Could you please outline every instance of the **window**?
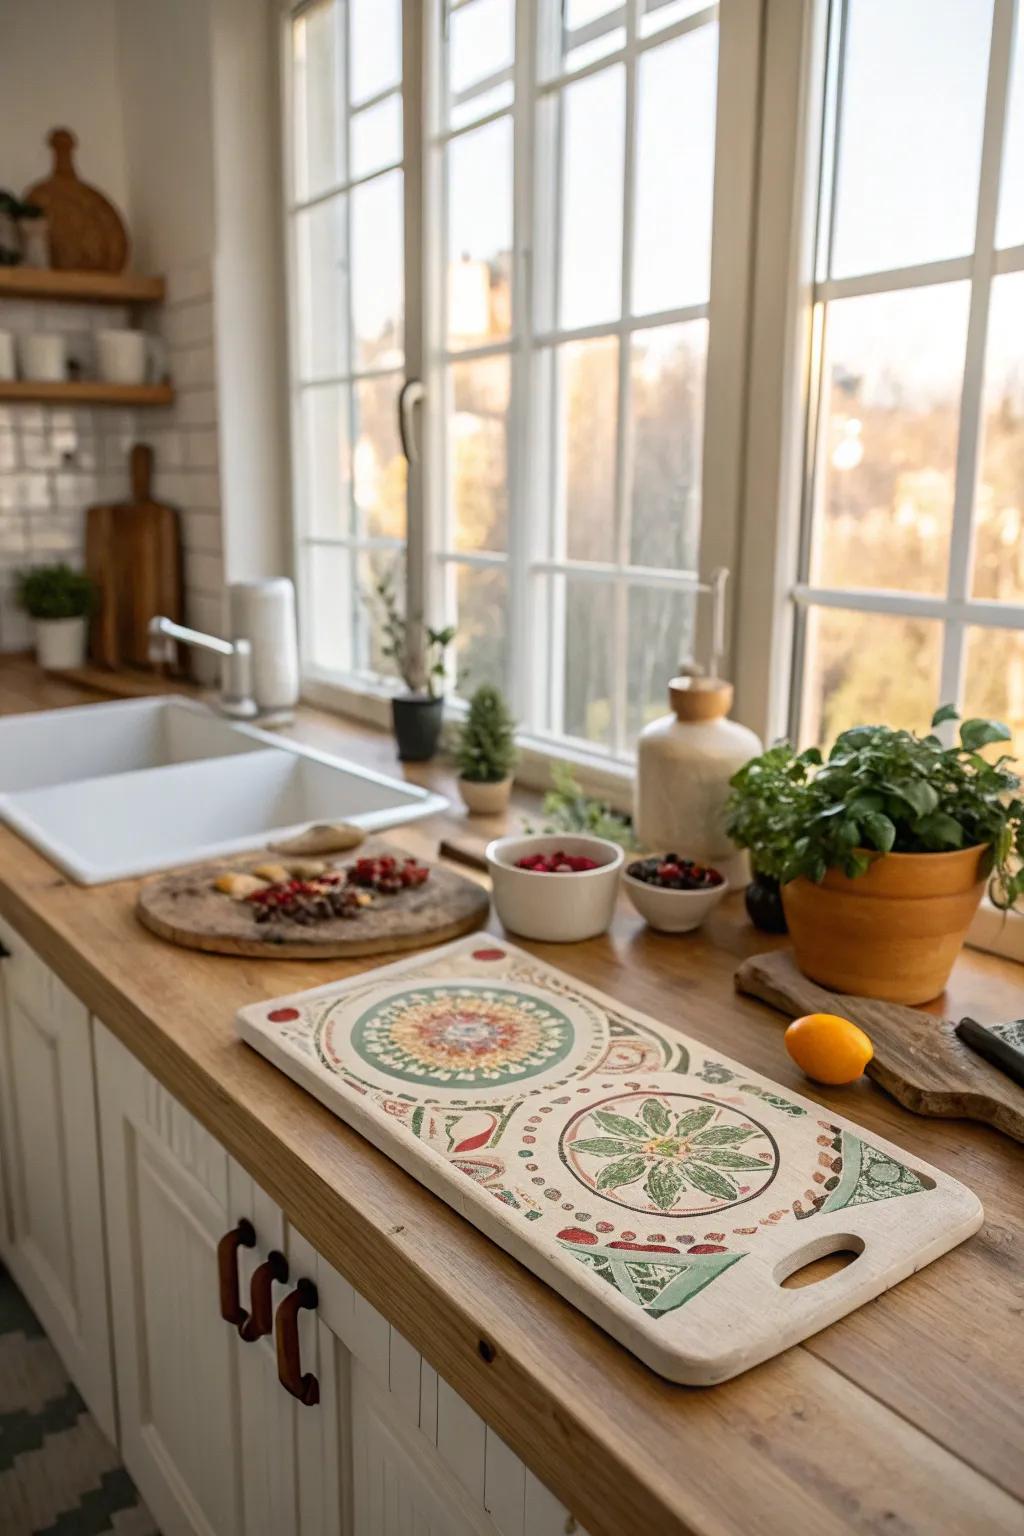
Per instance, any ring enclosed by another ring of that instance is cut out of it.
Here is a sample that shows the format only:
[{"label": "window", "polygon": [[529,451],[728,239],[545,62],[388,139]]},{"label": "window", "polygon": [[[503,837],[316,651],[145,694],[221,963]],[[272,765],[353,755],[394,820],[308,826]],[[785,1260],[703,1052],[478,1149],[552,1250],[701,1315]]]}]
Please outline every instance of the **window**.
[{"label": "window", "polygon": [[825,741],[849,725],[869,720],[922,728],[940,701],[956,700],[967,714],[990,714],[1012,721],[1018,754],[1024,757],[1024,127],[1024,30],[1010,0],[835,0],[831,6],[813,324],[814,357],[808,481],[799,577],[793,729],[802,741]]},{"label": "window", "polygon": [[404,378],[402,51],[400,0],[317,0],[297,13],[291,23],[290,255],[293,272],[292,354],[296,556],[305,658],[311,668],[375,676],[384,667],[378,639],[361,598],[393,566],[404,545],[406,525],[406,462],[399,443],[395,401]]},{"label": "window", "polygon": [[[313,0],[290,18],[290,224],[297,561],[306,669],[316,678],[370,678],[385,670],[365,594],[384,571],[401,568],[407,517],[430,621],[458,625],[456,689],[465,693],[485,679],[503,683],[530,735],[624,760],[645,720],[664,712],[666,681],[694,650],[710,287],[718,51],[718,7],[678,0],[440,0],[423,6],[426,92],[418,165],[402,165],[402,114],[420,94],[402,87],[400,0]],[[398,393],[405,375],[404,341],[424,362],[425,406],[419,430],[425,474],[408,477],[395,425]],[[424,236],[421,272],[402,278],[402,213]]]}]

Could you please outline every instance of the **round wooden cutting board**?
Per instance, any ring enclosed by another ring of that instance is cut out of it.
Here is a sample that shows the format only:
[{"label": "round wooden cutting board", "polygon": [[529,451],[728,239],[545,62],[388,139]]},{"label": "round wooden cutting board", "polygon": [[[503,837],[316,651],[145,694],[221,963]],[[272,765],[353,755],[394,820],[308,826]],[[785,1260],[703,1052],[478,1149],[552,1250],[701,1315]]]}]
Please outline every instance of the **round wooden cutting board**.
[{"label": "round wooden cutting board", "polygon": [[[448,941],[480,927],[489,911],[489,895],[481,886],[442,866],[433,863],[427,883],[391,896],[380,895],[354,919],[334,919],[306,927],[284,919],[258,924],[249,903],[235,900],[213,888],[215,878],[228,869],[242,872],[279,857],[265,852],[225,859],[149,880],[140,887],[136,908],[140,922],[162,938],[180,946],[218,954],[258,958],[319,959],[355,957],[404,951]],[[369,842],[358,848],[359,855],[406,857],[404,851],[383,843]],[[328,860],[335,869],[354,863],[354,853]]]}]

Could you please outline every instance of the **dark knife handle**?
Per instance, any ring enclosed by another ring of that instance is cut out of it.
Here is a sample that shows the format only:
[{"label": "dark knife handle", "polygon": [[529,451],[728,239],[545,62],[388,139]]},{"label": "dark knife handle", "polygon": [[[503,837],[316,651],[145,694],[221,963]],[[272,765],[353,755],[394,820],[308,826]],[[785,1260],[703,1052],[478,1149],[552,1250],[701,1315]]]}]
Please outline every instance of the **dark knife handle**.
[{"label": "dark knife handle", "polygon": [[967,1045],[1019,1084],[1024,1086],[1024,1053],[1009,1044],[973,1019],[965,1017],[955,1027],[955,1033]]}]

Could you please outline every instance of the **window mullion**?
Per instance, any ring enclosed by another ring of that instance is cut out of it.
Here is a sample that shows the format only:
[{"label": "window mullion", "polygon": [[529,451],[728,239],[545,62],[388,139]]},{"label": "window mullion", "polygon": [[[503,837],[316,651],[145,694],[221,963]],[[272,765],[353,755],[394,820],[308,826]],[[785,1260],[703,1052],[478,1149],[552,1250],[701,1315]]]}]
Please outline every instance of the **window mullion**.
[{"label": "window mullion", "polygon": [[[638,106],[636,40],[636,0],[629,0],[626,17],[625,103],[620,312],[623,320],[631,314],[632,306],[637,127]],[[631,414],[631,337],[625,330],[619,337],[618,355],[617,428],[613,550],[618,568],[628,565],[630,541],[630,507],[633,480]],[[628,639],[628,593],[623,582],[616,582],[613,594],[610,659],[611,693],[610,741],[613,753],[620,753],[624,747],[629,654]]]},{"label": "window mullion", "polygon": [[[985,358],[1000,180],[1006,124],[1013,36],[1014,0],[995,0],[982,151],[976,233],[958,444],[953,517],[949,563],[948,594],[950,601],[963,601],[968,597],[972,559],[973,516],[982,428]],[[963,646],[948,635],[943,662],[943,698],[958,697],[962,671],[956,659]]]}]

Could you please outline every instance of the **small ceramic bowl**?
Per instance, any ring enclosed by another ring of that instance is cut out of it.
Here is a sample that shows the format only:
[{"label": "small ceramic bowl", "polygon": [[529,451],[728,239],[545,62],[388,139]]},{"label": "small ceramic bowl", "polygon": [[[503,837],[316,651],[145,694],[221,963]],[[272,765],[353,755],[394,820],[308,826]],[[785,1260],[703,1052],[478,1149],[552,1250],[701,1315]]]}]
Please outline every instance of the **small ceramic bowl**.
[{"label": "small ceramic bowl", "polygon": [[729,883],[724,877],[719,885],[699,890],[677,890],[648,883],[623,872],[622,883],[634,907],[652,928],[666,933],[682,933],[697,928],[724,897],[729,889]]},{"label": "small ceramic bowl", "polygon": [[[618,893],[620,872],[624,862],[623,849],[609,841],[592,836],[546,834],[504,837],[490,842],[486,849],[495,909],[504,926],[511,932],[537,941],[575,943],[604,933],[610,924]],[[518,859],[537,852],[552,853],[560,850],[596,860],[598,868],[572,873],[545,873],[516,867]]]}]

